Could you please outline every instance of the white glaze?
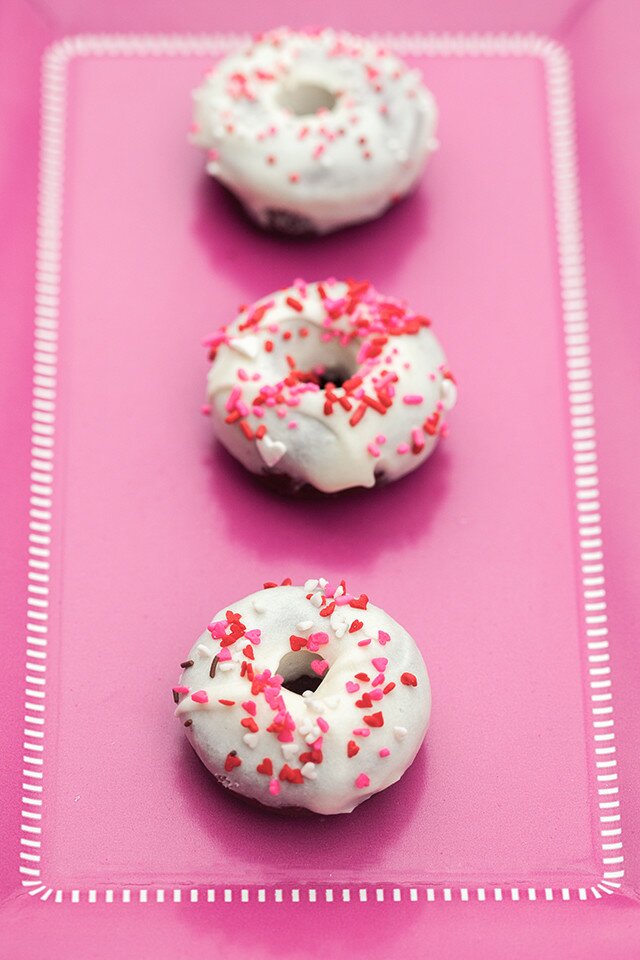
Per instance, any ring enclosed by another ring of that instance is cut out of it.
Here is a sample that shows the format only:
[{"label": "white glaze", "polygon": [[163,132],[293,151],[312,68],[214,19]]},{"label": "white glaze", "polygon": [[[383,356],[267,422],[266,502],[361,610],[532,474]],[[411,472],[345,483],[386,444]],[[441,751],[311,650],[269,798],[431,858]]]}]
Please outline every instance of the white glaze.
[{"label": "white glaze", "polygon": [[[225,447],[252,472],[286,474],[298,485],[307,483],[326,493],[357,486],[372,487],[378,476],[394,480],[419,466],[432,452],[439,437],[445,433],[444,413],[454,406],[457,392],[442,347],[429,326],[421,325],[418,332],[397,334],[402,325],[428,322],[416,316],[402,301],[380,295],[370,285],[359,294],[346,282],[330,280],[323,283],[296,282],[291,288],[273,293],[247,308],[231,324],[208,339],[215,357],[208,376],[207,391],[214,430]],[[291,357],[301,372],[323,367],[363,378],[360,385],[348,393],[343,386],[335,389],[334,396],[347,400],[350,410],[335,401],[327,414],[327,391],[310,384],[286,384],[292,370],[286,357]],[[381,411],[368,406],[360,421],[352,425],[357,408],[363,405],[360,393],[376,401],[378,386],[389,373],[397,379],[388,386],[389,406]],[[263,438],[247,439],[240,422],[253,432],[266,432]],[[365,355],[375,349],[376,337],[387,341],[378,356]],[[273,402],[259,393],[268,388],[281,400]],[[391,325],[384,319],[390,310],[396,314]],[[404,402],[410,398],[421,398],[418,404]]]},{"label": "white glaze", "polygon": [[[302,219],[298,226],[324,233],[351,223],[374,218],[415,186],[430,152],[438,146],[435,137],[437,111],[433,96],[424,86],[419,71],[411,70],[394,55],[365,39],[328,29],[313,33],[296,33],[282,27],[265,35],[219,63],[194,93],[193,142],[208,150],[207,170],[237,194],[251,215],[263,225],[274,225],[269,211],[283,211]],[[329,111],[299,115],[282,106],[287,98],[308,99],[301,91],[312,89],[311,109],[316,107],[313,91],[322,91],[336,102]]]},{"label": "white glaze", "polygon": [[[410,635],[385,612],[367,601],[365,610],[346,603],[336,607],[330,616],[320,616],[333,600],[334,587],[313,579],[302,586],[282,586],[259,591],[223,609],[212,619],[228,632],[227,609],[239,615],[249,634],[230,644],[231,660],[217,663],[213,680],[209,675],[213,657],[223,649],[209,629],[198,638],[188,657],[194,664],[184,669],[178,686],[176,716],[184,723],[189,741],[207,768],[228,788],[273,807],[302,807],[321,814],[347,813],[373,794],[395,783],[412,763],[427,731],[431,705],[430,683],[422,656]],[[243,662],[250,664],[256,677],[267,670],[287,680],[302,674],[314,675],[308,664],[312,658],[329,664],[318,689],[305,696],[280,687],[270,707],[263,693],[252,694],[252,681],[242,674]],[[283,708],[296,728],[283,736],[266,730]],[[318,633],[328,637],[315,652],[292,650],[291,636],[311,644]],[[300,784],[279,779],[284,765],[299,772]],[[236,751],[240,764],[225,770],[230,751]],[[274,770],[266,775],[256,769],[268,757]],[[365,693],[374,694],[371,706],[355,706]],[[303,756],[315,748],[322,751],[315,762]],[[241,724],[251,716],[258,729],[249,729]],[[360,748],[354,756],[348,755],[349,740]],[[381,713],[383,726],[370,725],[366,718],[377,720]],[[337,585],[334,596],[352,597]],[[320,607],[307,598],[309,594],[320,597]],[[255,659],[250,659],[242,651],[248,645]],[[356,679],[358,672],[367,674],[369,682]],[[201,699],[204,693],[208,702],[195,702],[192,694]],[[351,633],[350,626],[358,622],[363,625]],[[234,701],[232,706],[220,704],[220,700]],[[389,755],[380,757],[380,750],[389,750]],[[358,642],[370,639],[370,643],[361,647]]]}]

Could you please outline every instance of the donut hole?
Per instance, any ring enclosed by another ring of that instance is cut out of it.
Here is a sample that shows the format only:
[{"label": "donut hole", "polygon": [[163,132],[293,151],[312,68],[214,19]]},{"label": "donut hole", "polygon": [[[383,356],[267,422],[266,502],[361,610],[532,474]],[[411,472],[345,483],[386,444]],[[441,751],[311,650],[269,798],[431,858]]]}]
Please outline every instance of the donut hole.
[{"label": "donut hole", "polygon": [[319,387],[324,390],[327,385],[330,384],[337,388],[340,387],[352,376],[352,372],[345,368],[327,367],[317,374]]},{"label": "donut hole", "polygon": [[284,678],[282,686],[291,692],[301,695],[306,691],[315,692],[327,674],[328,668],[321,675],[316,672],[311,665],[313,661],[323,661],[321,653],[312,653],[308,651],[302,650],[285,654],[281,659],[276,672]]},{"label": "donut hole", "polygon": [[337,97],[327,88],[317,84],[299,82],[297,83],[289,84],[281,89],[278,96],[278,104],[295,116],[307,116],[315,114],[320,110],[332,111],[337,101]]}]

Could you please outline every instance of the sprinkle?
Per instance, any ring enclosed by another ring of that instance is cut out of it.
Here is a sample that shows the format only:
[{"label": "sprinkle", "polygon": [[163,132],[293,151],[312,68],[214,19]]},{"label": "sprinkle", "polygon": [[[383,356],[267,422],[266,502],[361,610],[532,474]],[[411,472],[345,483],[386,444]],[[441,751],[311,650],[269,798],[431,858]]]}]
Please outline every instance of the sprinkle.
[{"label": "sprinkle", "polygon": [[[301,632],[306,632],[312,629],[314,624],[313,620],[304,620],[306,621],[301,621],[296,625],[296,629]],[[306,584],[304,589],[307,589]]]},{"label": "sprinkle", "polygon": [[275,778],[270,781],[269,790],[270,794],[275,796],[280,793],[280,785]]},{"label": "sprinkle", "polygon": [[423,403],[424,399],[423,395],[415,394],[408,394],[403,396],[403,402],[407,405],[419,405]]},{"label": "sprinkle", "polygon": [[385,671],[388,665],[388,659],[384,657],[376,657],[371,660],[373,665],[378,671],[383,672]]},{"label": "sprinkle", "polygon": [[183,726],[187,727],[191,726],[193,724],[193,720],[191,719],[185,720]]},{"label": "sprinkle", "polygon": [[321,676],[325,673],[329,666],[327,661],[315,659],[311,662],[310,666],[313,671],[320,676]]},{"label": "sprinkle", "polygon": [[390,693],[394,688],[395,690],[396,684],[393,682],[389,682],[383,689],[383,695],[386,695]]},{"label": "sprinkle", "polygon": [[367,444],[367,450],[372,456],[376,458],[380,457],[380,450],[372,443]]},{"label": "sprinkle", "polygon": [[352,740],[349,740],[347,746],[347,754],[350,759],[359,752],[360,748],[356,742]]},{"label": "sprinkle", "polygon": [[210,667],[209,673],[209,677],[213,679],[215,676],[218,663],[220,656],[218,655],[213,658]]},{"label": "sprinkle", "polygon": [[255,749],[259,740],[259,736],[257,732],[250,732],[243,735],[243,742],[252,749]]},{"label": "sprinkle", "polygon": [[370,784],[370,780],[368,776],[364,773],[360,773],[358,777],[356,778],[355,782],[355,786],[360,789],[367,788]]},{"label": "sprinkle", "polygon": [[390,754],[390,750],[387,748],[383,748],[379,750],[379,756],[382,758],[388,757]]},{"label": "sprinkle", "polygon": [[270,758],[264,758],[262,762],[257,765],[256,769],[258,773],[267,775],[272,777],[273,771],[273,766],[272,762]]},{"label": "sprinkle", "polygon": [[382,727],[384,724],[384,720],[382,712],[376,712],[375,714],[369,715],[363,717],[364,721],[368,726],[373,727]]},{"label": "sprinkle", "polygon": [[296,768],[292,768],[287,764],[285,763],[282,768],[279,775],[281,781],[287,781],[291,783],[298,784],[303,783],[303,777],[300,769]]},{"label": "sprinkle", "polygon": [[281,751],[285,759],[292,759],[299,751],[299,745],[292,743],[281,743]]},{"label": "sprinkle", "polygon": [[192,694],[191,697],[196,703],[205,704],[209,702],[207,693],[203,689]]},{"label": "sprinkle", "polygon": [[203,644],[199,644],[196,648],[196,652],[200,658],[209,658],[211,651]]},{"label": "sprinkle", "polygon": [[291,183],[295,183],[299,182],[300,178],[299,174],[294,172],[289,175],[289,180]]},{"label": "sprinkle", "polygon": [[410,446],[406,443],[402,443],[398,445],[397,449],[397,453],[401,455],[406,454],[410,451]]},{"label": "sprinkle", "polygon": [[385,631],[379,629],[378,635],[378,639],[379,643],[383,646],[391,640],[390,635]]},{"label": "sprinkle", "polygon": [[380,686],[385,680],[385,673],[380,673],[372,680],[372,686],[375,687]]},{"label": "sprinkle", "polygon": [[357,728],[352,731],[355,736],[369,737],[371,731],[367,728]]},{"label": "sprinkle", "polygon": [[236,751],[232,751],[227,755],[224,766],[225,771],[230,772],[236,767],[241,765],[242,761],[240,759],[237,755]]},{"label": "sprinkle", "polygon": [[347,692],[352,693],[356,692],[360,689],[360,685],[352,681],[347,681],[345,685]]},{"label": "sprinkle", "polygon": [[244,710],[252,716],[255,717],[257,708],[255,701],[246,701],[241,704]]},{"label": "sprinkle", "polygon": [[180,664],[181,668],[185,669],[193,666],[195,662],[191,659],[188,660],[184,661]]},{"label": "sprinkle", "polygon": [[219,699],[219,701],[218,701],[221,705],[230,707],[235,706],[235,701],[230,700],[226,699]]},{"label": "sprinkle", "polygon": [[317,774],[315,766],[312,762],[307,762],[302,766],[301,771],[302,776],[308,779],[314,780],[317,778]]},{"label": "sprinkle", "polygon": [[212,408],[210,404],[203,404],[200,409],[201,409],[201,413],[205,416],[209,416],[212,412]]},{"label": "sprinkle", "polygon": [[328,732],[329,728],[329,725],[325,719],[321,717],[318,717],[317,724],[321,731],[324,733]]},{"label": "sprinkle", "polygon": [[358,641],[358,646],[362,647],[370,645],[372,641],[371,640],[370,638],[366,639],[365,639]]},{"label": "sprinkle", "polygon": [[401,682],[403,685],[417,687],[417,678],[411,673],[406,672],[401,675]]},{"label": "sprinkle", "polygon": [[245,636],[252,644],[258,645],[260,642],[261,629],[255,628],[245,632]]},{"label": "sprinkle", "polygon": [[368,675],[362,672],[359,673],[355,675],[356,679],[361,680],[361,681],[366,683],[370,681],[370,679]]},{"label": "sprinkle", "polygon": [[393,731],[395,737],[398,741],[402,741],[406,736],[408,731],[405,727],[399,726],[395,726]]},{"label": "sprinkle", "polygon": [[355,619],[351,624],[349,628],[349,633],[354,633],[360,630],[364,625],[362,621]]},{"label": "sprinkle", "polygon": [[285,301],[287,305],[297,312],[302,312],[304,308],[301,302],[294,297],[288,296]]}]

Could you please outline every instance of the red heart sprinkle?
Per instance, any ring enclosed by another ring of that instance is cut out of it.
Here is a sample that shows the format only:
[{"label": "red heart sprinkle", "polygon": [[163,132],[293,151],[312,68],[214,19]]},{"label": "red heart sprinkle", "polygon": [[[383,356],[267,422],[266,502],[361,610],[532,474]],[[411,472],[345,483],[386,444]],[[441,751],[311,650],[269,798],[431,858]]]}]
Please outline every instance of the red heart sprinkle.
[{"label": "red heart sprinkle", "polygon": [[249,730],[250,732],[255,733],[259,731],[259,728],[255,720],[251,717],[246,717],[241,720],[241,725]]},{"label": "red heart sprinkle", "polygon": [[356,707],[361,708],[369,708],[373,706],[373,702],[369,694],[365,692],[360,700],[356,701]]},{"label": "red heart sprinkle", "polygon": [[232,752],[227,755],[224,767],[225,771],[230,772],[236,767],[241,765],[241,760]]},{"label": "red heart sprinkle", "polygon": [[292,783],[302,784],[304,780],[300,769],[296,768],[291,768],[288,764],[284,764],[280,772],[279,777],[282,781],[286,780]]},{"label": "red heart sprinkle", "polygon": [[363,627],[363,622],[358,620],[354,620],[349,628],[349,633],[355,633]]},{"label": "red heart sprinkle", "polygon": [[270,758],[264,758],[262,762],[258,764],[256,768],[257,772],[271,776],[273,773],[273,766],[272,762]]},{"label": "red heart sprinkle", "polygon": [[373,727],[382,727],[384,724],[383,714],[381,712],[377,712],[371,715],[364,716],[364,721],[368,726]]},{"label": "red heart sprinkle", "polygon": [[350,601],[349,605],[353,608],[366,609],[369,599],[367,595],[361,594],[359,598],[355,598]]},{"label": "red heart sprinkle", "polygon": [[290,644],[292,651],[297,652],[305,646],[307,642],[305,638],[294,635],[290,636]]},{"label": "red heart sprinkle", "polygon": [[355,678],[362,681],[363,682],[369,682],[370,678],[367,674],[361,672],[355,675]]},{"label": "red heart sprinkle", "polygon": [[242,652],[248,659],[253,660],[255,659],[253,651],[253,648],[249,645],[247,645],[243,650]]},{"label": "red heart sprinkle", "polygon": [[347,751],[348,757],[352,758],[354,756],[359,752],[359,746],[353,740],[349,740],[347,747]]},{"label": "red heart sprinkle", "polygon": [[417,678],[411,673],[406,672],[401,675],[400,681],[403,685],[417,687]]}]

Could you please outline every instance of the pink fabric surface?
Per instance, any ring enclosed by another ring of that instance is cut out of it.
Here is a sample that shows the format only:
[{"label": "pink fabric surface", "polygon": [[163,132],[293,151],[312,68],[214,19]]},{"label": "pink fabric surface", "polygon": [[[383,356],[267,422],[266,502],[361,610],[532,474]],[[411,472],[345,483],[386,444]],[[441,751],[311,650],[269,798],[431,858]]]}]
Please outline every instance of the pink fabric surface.
[{"label": "pink fabric surface", "polygon": [[[627,413],[637,407],[638,329],[635,319],[638,281],[634,274],[640,235],[634,174],[640,150],[633,133],[637,111],[637,62],[633,45],[634,8],[611,4],[567,6],[558,22],[544,22],[544,9],[522,12],[516,4],[475,15],[464,7],[431,10],[428,24],[420,7],[407,7],[403,24],[395,18],[397,11],[366,11],[368,29],[535,28],[555,32],[570,48],[575,61],[583,201],[605,520],[610,610],[615,641],[617,714],[621,756],[629,886],[637,886],[638,779],[634,751],[638,730],[636,659],[639,517],[632,495],[637,485],[638,422]],[[30,350],[31,268],[33,252],[36,123],[33,112],[37,97],[34,72],[44,37],[79,29],[242,29],[269,25],[276,20],[298,22],[318,19],[310,9],[294,17],[284,6],[270,9],[268,22],[253,21],[249,7],[222,11],[214,24],[204,8],[183,9],[177,24],[175,9],[130,7],[125,24],[112,9],[88,11],[60,5],[47,14],[53,28],[48,31],[28,7],[6,5],[14,27],[21,20],[23,81],[3,88],[2,108],[22,149],[19,170],[14,151],[4,150],[0,169],[11,229],[2,232],[3,257],[10,268],[2,279],[2,303],[8,314],[3,359],[11,358],[2,380],[2,415],[7,421],[2,519],[9,549],[3,551],[2,562],[7,595],[1,627],[18,652],[6,664],[6,682],[22,687],[21,636],[23,615],[25,510]],[[353,943],[372,956],[391,956],[428,946],[431,954],[483,954],[483,942],[491,929],[493,955],[551,955],[552,948],[567,956],[633,956],[637,943],[637,913],[629,904],[600,904],[587,912],[572,904],[498,905],[489,920],[484,905],[405,905],[298,905],[300,921],[330,929],[327,949],[335,954],[343,937],[353,953]],[[265,906],[261,917],[252,909],[252,921],[261,927],[260,942],[238,914],[223,915],[224,906],[208,912],[186,906],[178,910],[181,945],[171,944],[171,954],[186,955],[207,941],[214,928],[220,956],[252,956],[281,950],[282,937],[277,909]],[[164,932],[172,922],[161,909],[151,908],[155,929],[144,931],[118,918],[118,930],[104,907],[77,907],[73,936],[78,955],[99,955],[106,939],[126,938],[146,954],[162,955]],[[51,904],[29,919],[30,937],[19,946],[22,956],[59,955],[43,947],[44,937],[65,929],[63,917]],[[8,744],[16,744],[21,720],[5,698],[0,709]],[[11,935],[25,930],[18,905],[11,905],[13,885],[8,885],[4,923]],[[364,15],[354,4],[333,21],[360,29]],[[438,316],[448,306],[443,289],[439,303],[436,284],[433,311]],[[7,763],[1,776],[12,784],[14,769]],[[292,955],[302,955],[302,947],[290,944]],[[10,808],[2,812],[11,824],[15,815]],[[7,856],[16,858],[15,843],[12,839]],[[97,938],[86,930],[89,915]],[[3,832],[3,839],[15,835],[13,827]],[[322,20],[333,19],[324,6]]]}]

